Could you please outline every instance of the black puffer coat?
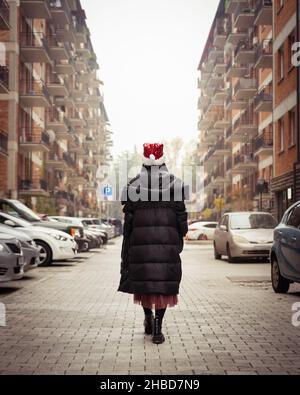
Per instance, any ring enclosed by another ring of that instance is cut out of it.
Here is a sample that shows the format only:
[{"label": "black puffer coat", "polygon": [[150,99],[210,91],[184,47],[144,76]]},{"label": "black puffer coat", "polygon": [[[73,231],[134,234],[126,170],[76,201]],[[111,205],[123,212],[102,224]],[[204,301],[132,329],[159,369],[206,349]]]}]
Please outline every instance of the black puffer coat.
[{"label": "black puffer coat", "polygon": [[[125,215],[124,236],[122,250],[121,279],[119,291],[132,294],[153,295],[178,295],[182,274],[180,254],[183,249],[183,239],[188,230],[186,210],[184,200],[187,196],[187,192],[182,182],[169,173],[167,167],[163,166],[143,167],[141,174],[131,181],[123,193],[122,200]],[[154,177],[150,176],[154,170]]]}]

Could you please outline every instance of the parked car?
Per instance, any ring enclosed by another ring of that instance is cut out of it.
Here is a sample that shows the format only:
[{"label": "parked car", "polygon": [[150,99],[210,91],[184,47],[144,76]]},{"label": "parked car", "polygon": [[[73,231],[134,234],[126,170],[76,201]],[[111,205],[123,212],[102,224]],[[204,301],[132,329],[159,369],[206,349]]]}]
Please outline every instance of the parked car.
[{"label": "parked car", "polygon": [[269,213],[257,212],[241,212],[239,213],[228,213],[223,216],[215,231],[214,238],[214,249],[215,259],[221,259],[223,254],[227,256],[229,262],[234,262],[238,258],[261,258],[268,259],[273,241],[273,233],[277,223],[273,216]]},{"label": "parked car", "polygon": [[10,281],[17,280],[23,277],[24,273],[24,258],[23,253],[21,247],[21,243],[15,238],[9,235],[0,232],[0,283]]},{"label": "parked car", "polygon": [[121,219],[111,218],[108,220],[108,224],[114,226],[115,230],[115,237],[118,237],[122,235],[123,231],[123,225]]},{"label": "parked car", "polygon": [[217,222],[197,222],[190,225],[189,226],[187,236],[186,235],[187,240],[213,240],[215,230],[218,224]]},{"label": "parked car", "polygon": [[272,270],[272,282],[273,288],[276,293],[287,293],[292,282],[300,283],[300,201],[288,209],[284,215],[282,221],[275,230],[274,235],[274,242],[272,248],[270,257]]},{"label": "parked car", "polygon": [[[106,232],[102,230],[98,229],[92,229],[87,226],[83,219],[75,217],[52,216],[51,216],[50,219],[53,220],[60,222],[61,221],[66,223],[73,224],[78,226],[82,226],[84,229],[84,235],[87,241],[87,248],[83,251],[87,251],[90,249],[97,248],[101,246],[102,244],[106,244],[108,240],[108,237]],[[98,241],[97,244],[99,245],[95,246],[95,237]]]},{"label": "parked car", "polygon": [[114,226],[106,224],[101,220],[97,218],[82,218],[83,224],[89,228],[94,229],[98,229],[106,232],[108,236],[108,239],[111,239],[115,237],[115,231]]},{"label": "parked car", "polygon": [[35,268],[38,266],[39,250],[37,245],[31,237],[24,232],[16,230],[4,224],[0,224],[0,232],[15,238],[21,243],[21,246],[24,257],[24,273]]},{"label": "parked car", "polygon": [[44,227],[40,227],[34,226],[30,223],[22,219],[0,212],[0,223],[7,225],[15,229],[24,231],[34,240],[37,245],[39,250],[38,265],[41,266],[45,266],[50,265],[53,261],[71,259],[76,256],[78,247],[73,237],[64,232]]},{"label": "parked car", "polygon": [[77,241],[79,252],[86,242],[83,233],[83,227],[79,226],[72,225],[61,222],[49,221],[47,217],[43,216],[43,220],[29,208],[18,200],[0,199],[0,211],[29,222],[35,226],[40,226],[58,230],[66,233],[75,238],[76,243]]}]

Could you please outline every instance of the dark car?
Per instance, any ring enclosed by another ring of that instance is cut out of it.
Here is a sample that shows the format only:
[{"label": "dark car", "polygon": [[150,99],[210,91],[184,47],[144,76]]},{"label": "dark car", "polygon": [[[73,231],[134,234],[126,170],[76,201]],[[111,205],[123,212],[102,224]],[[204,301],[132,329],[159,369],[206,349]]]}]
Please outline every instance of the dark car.
[{"label": "dark car", "polygon": [[0,199],[0,211],[15,217],[23,219],[31,223],[35,226],[41,226],[50,228],[62,231],[74,237],[75,240],[78,245],[78,252],[82,251],[86,245],[87,241],[84,236],[83,227],[78,225],[53,221],[43,220],[29,208],[18,200],[4,199]]},{"label": "dark car", "polygon": [[121,220],[119,219],[114,218],[110,218],[108,221],[109,225],[113,225],[115,228],[115,236],[118,237],[122,235],[123,231],[123,225]]},{"label": "dark car", "polygon": [[300,283],[300,201],[288,209],[284,215],[282,221],[275,230],[274,235],[274,243],[271,251],[272,281],[273,288],[276,293],[287,293],[292,282]]}]

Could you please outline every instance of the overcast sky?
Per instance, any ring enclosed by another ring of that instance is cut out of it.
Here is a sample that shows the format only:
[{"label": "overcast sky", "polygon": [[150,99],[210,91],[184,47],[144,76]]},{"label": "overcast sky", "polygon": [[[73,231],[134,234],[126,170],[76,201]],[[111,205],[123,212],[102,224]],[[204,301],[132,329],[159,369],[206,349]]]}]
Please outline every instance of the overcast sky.
[{"label": "overcast sky", "polygon": [[197,85],[197,69],[201,54],[215,14],[219,0],[81,0],[87,15],[87,23],[90,29],[93,45],[100,63],[100,75],[104,82],[105,103],[114,134],[114,155],[127,149],[132,150],[135,144],[140,148],[144,142],[154,142],[179,136],[189,140],[197,137],[197,100],[198,96]]}]

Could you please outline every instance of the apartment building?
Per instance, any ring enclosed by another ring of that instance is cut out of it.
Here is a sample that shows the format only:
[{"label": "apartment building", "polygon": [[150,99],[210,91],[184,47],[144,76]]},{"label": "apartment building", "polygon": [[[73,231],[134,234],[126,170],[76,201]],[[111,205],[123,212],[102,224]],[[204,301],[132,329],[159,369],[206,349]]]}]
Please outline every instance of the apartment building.
[{"label": "apartment building", "polygon": [[[10,14],[7,37],[11,51],[15,51],[14,66],[9,62],[9,80],[14,93],[8,91],[9,101],[16,104],[0,115],[3,139],[5,146],[5,136],[8,136],[8,152],[4,153],[3,161],[7,163],[7,177],[3,169],[0,187],[2,195],[21,199],[39,212],[56,212],[69,215],[88,215],[97,212],[96,173],[99,166],[107,164],[111,159],[110,148],[112,144],[111,133],[108,129],[108,119],[101,90],[102,84],[98,77],[98,65],[87,26],[85,13],[79,0],[44,0],[38,1],[23,0],[9,2]],[[5,106],[4,96],[0,97],[1,105]],[[5,130],[5,119],[9,119],[9,125]],[[16,38],[13,46],[11,38]]]},{"label": "apartment building", "polygon": [[199,66],[200,75],[199,82],[200,96],[198,106],[201,112],[199,124],[200,136],[199,148],[202,153],[202,162],[206,172],[205,189],[207,207],[214,209],[215,197],[224,197],[224,210],[250,210],[255,209],[272,210],[270,183],[273,175],[272,86],[273,81],[272,64],[272,0],[255,0],[245,1],[229,0],[220,2]]},{"label": "apartment building", "polygon": [[272,182],[272,188],[275,198],[275,206],[274,211],[279,220],[288,206],[296,200],[300,200],[299,131],[299,66],[297,69],[292,63],[292,46],[294,42],[300,41],[298,28],[299,30],[299,7],[297,8],[297,0],[275,0],[273,9],[274,29],[274,56],[273,60],[274,74],[274,101],[273,105],[274,117],[274,178]]}]

